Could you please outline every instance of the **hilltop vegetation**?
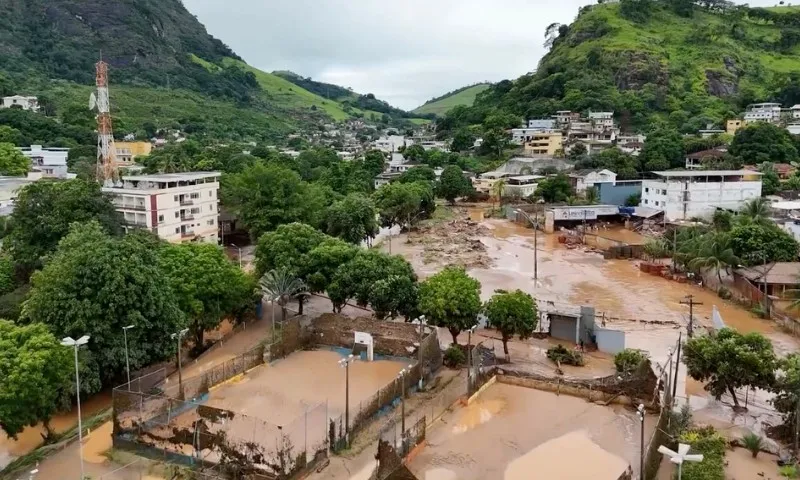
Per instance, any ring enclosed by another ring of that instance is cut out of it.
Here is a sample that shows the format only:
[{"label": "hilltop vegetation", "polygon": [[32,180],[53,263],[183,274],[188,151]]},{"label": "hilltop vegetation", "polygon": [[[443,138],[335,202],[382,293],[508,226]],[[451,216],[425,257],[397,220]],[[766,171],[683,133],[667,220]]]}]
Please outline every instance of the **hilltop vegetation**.
[{"label": "hilltop vegetation", "polygon": [[421,106],[413,110],[414,113],[421,114],[433,114],[441,117],[451,109],[457,106],[472,106],[477,95],[489,88],[490,84],[483,83],[463,87],[447,93],[447,94],[431,99]]},{"label": "hilltop vegetation", "polygon": [[777,101],[789,106],[800,100],[800,10],[781,7],[770,9],[736,6],[726,1],[712,0],[694,3],[690,0],[623,0],[617,3],[583,7],[572,25],[552,24],[545,33],[549,52],[541,61],[536,72],[511,81],[499,82],[479,95],[471,108],[462,107],[451,113],[448,128],[483,122],[489,115],[507,113],[528,118],[548,116],[557,110],[615,110],[623,129],[637,129],[666,124],[685,132],[695,131],[709,123],[719,123],[738,114],[750,102]]}]

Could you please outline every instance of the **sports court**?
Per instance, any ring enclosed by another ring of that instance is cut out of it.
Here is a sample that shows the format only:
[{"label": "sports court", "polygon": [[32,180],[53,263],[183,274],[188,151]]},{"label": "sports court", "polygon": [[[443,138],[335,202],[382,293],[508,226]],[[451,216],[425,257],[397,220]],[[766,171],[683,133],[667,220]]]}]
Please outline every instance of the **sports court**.
[{"label": "sports court", "polygon": [[[618,405],[606,406],[597,405],[580,398],[495,382],[471,404],[447,414],[428,430],[425,447],[409,462],[408,467],[420,480],[491,479],[507,480],[569,478],[618,478],[619,469],[630,467],[638,473],[640,423],[634,412]],[[650,439],[656,419],[648,417],[645,424],[645,438]],[[557,446],[569,445],[571,449]]]}]

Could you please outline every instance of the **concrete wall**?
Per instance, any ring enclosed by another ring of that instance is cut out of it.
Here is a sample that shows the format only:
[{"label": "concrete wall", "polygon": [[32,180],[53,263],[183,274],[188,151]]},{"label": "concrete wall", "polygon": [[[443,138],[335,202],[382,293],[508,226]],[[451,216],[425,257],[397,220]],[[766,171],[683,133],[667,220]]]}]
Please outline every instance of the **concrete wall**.
[{"label": "concrete wall", "polygon": [[579,321],[578,317],[556,314],[550,314],[550,335],[554,338],[568,341],[574,343],[578,343],[578,325]]},{"label": "concrete wall", "polygon": [[615,354],[625,349],[625,332],[621,331],[602,328],[596,328],[594,331],[598,348],[598,350],[611,354]]},{"label": "concrete wall", "polygon": [[315,338],[314,343],[324,345],[337,346],[352,348],[354,344],[354,331],[370,333],[373,337],[374,343],[374,353],[381,355],[407,357],[413,353],[419,343],[419,327],[411,324],[376,320],[366,317],[352,318],[330,313],[326,313],[312,321],[312,332]]},{"label": "concrete wall", "polygon": [[635,194],[640,194],[642,190],[642,182],[638,180],[634,181],[620,181],[594,184],[598,190],[600,203],[612,205],[624,206],[628,197]]},{"label": "concrete wall", "polygon": [[591,344],[591,334],[594,330],[595,324],[595,312],[594,307],[585,306],[581,306],[580,315],[580,322],[578,334],[578,338],[582,340],[587,344]]},{"label": "concrete wall", "polygon": [[691,182],[684,180],[661,181],[657,180],[643,180],[642,206],[661,209],[665,210],[666,215],[669,220],[686,220],[696,217],[710,219],[717,207],[735,210],[739,210],[744,203],[754,198],[761,196],[762,181],[703,182]]}]

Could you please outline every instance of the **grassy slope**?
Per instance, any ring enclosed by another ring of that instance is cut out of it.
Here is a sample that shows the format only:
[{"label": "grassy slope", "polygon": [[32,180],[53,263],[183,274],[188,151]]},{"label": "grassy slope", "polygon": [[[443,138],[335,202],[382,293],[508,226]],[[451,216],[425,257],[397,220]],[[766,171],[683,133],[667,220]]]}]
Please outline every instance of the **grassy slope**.
[{"label": "grassy slope", "polygon": [[414,113],[423,114],[428,114],[432,113],[440,116],[445,114],[449,110],[460,105],[471,106],[474,102],[476,96],[488,88],[488,84],[480,84],[461,91],[455,94],[421,106],[413,110]]}]

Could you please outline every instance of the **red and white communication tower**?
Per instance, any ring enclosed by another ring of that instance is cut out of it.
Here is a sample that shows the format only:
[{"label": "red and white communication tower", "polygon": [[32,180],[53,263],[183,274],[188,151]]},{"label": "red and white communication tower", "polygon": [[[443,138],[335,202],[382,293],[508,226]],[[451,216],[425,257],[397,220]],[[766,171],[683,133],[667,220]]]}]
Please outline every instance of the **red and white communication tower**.
[{"label": "red and white communication tower", "polygon": [[96,82],[97,92],[90,95],[90,109],[97,109],[97,138],[98,142],[97,159],[97,180],[106,186],[110,186],[119,181],[119,173],[116,160],[116,151],[114,143],[108,86],[108,64],[101,60],[96,65]]}]

